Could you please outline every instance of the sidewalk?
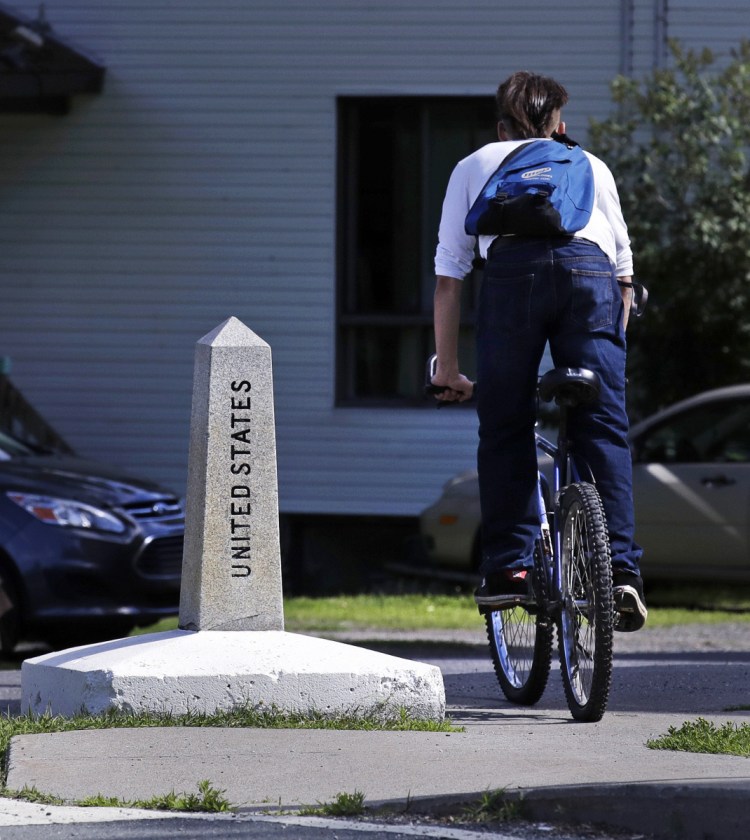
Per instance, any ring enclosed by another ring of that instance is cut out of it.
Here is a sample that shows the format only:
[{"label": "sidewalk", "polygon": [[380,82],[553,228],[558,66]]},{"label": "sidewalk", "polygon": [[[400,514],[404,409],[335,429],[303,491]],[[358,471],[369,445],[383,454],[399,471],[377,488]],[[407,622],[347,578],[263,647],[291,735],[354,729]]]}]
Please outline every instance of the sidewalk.
[{"label": "sidewalk", "polygon": [[238,807],[253,809],[289,808],[334,800],[339,793],[363,792],[370,807],[384,802],[400,810],[460,813],[459,804],[499,788],[522,794],[532,818],[596,822],[667,838],[746,838],[748,830],[747,805],[750,795],[750,762],[745,758],[650,750],[646,741],[699,716],[717,722],[750,723],[750,711],[725,711],[748,702],[750,625],[721,628],[647,632],[617,637],[615,674],[609,710],[600,724],[573,723],[565,705],[558,672],[554,670],[541,705],[533,709],[511,707],[501,697],[479,634],[445,635],[439,640],[392,633],[368,644],[390,653],[437,663],[443,671],[451,719],[466,731],[457,733],[204,729],[177,728],[90,731],[15,737],[11,748],[8,781],[11,790],[26,786],[73,801],[98,794],[130,800],[167,793],[195,791],[199,781],[207,779]]}]

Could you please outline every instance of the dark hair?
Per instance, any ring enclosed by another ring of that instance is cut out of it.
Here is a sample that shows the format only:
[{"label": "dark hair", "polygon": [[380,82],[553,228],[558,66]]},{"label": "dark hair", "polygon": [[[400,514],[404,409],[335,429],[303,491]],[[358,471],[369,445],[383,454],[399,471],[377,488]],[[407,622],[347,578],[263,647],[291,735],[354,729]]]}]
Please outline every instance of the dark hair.
[{"label": "dark hair", "polygon": [[514,139],[525,139],[548,136],[555,127],[553,123],[554,112],[562,108],[568,101],[568,94],[563,86],[550,77],[535,74],[525,71],[518,71],[499,85],[496,96],[497,112],[498,120],[504,123],[506,132]]}]

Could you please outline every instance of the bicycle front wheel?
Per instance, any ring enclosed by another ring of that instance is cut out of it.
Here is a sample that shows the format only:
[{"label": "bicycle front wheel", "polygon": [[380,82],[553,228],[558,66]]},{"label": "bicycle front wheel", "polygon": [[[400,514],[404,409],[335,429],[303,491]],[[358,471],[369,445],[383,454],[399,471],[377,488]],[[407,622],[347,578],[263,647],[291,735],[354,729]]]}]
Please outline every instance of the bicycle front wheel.
[{"label": "bicycle front wheel", "polygon": [[562,578],[561,583],[562,608],[559,623],[558,644],[566,699],[573,717],[578,720],[592,722],[600,720],[604,714],[611,684],[614,611],[613,603],[611,561],[607,525],[600,497],[595,487],[587,483],[576,483],[566,487],[559,503]]},{"label": "bicycle front wheel", "polygon": [[551,666],[553,629],[552,624],[538,615],[531,614],[523,605],[491,612],[485,615],[489,644],[495,672],[503,694],[512,703],[519,705],[533,705],[538,702],[545,690]]}]

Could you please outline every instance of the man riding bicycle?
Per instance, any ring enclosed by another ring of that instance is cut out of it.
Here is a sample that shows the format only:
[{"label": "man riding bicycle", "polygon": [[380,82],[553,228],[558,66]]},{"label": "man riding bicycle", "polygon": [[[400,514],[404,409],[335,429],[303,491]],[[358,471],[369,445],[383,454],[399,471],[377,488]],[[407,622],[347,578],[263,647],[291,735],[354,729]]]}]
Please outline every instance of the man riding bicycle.
[{"label": "man riding bicycle", "polygon": [[[604,162],[586,152],[593,181],[593,204],[588,224],[569,235],[479,235],[479,255],[486,259],[477,319],[477,364],[479,435],[478,464],[482,527],[482,582],[474,597],[480,607],[495,608],[528,594],[535,538],[539,527],[536,497],[537,464],[534,434],[538,370],[547,341],[556,367],[583,367],[598,373],[602,387],[599,401],[575,407],[570,414],[570,435],[576,448],[593,472],[607,518],[611,547],[615,604],[621,613],[617,629],[631,631],[642,628],[647,615],[639,566],[642,550],[634,541],[631,456],[627,438],[628,422],[625,406],[626,329],[632,298],[632,253],[614,178]],[[461,402],[471,397],[473,385],[459,370],[458,355],[461,280],[471,271],[477,238],[465,230],[467,214],[495,171],[512,151],[534,139],[555,144],[554,136],[566,134],[560,111],[569,99],[565,88],[552,78],[517,71],[499,86],[497,96],[499,142],[488,144],[458,163],[450,178],[443,206],[435,263],[436,275],[434,313],[437,365],[432,384],[446,388],[436,399]]]}]

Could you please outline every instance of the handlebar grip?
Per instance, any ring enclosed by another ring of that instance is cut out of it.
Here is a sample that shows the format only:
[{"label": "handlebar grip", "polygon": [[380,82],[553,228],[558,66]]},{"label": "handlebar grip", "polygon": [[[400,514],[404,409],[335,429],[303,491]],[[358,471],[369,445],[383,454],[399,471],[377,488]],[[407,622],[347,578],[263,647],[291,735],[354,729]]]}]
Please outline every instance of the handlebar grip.
[{"label": "handlebar grip", "polygon": [[[423,388],[423,392],[425,396],[434,396],[442,393],[449,388],[445,386],[434,385],[431,381],[436,372],[437,360],[436,354],[432,354],[428,359],[425,374],[425,380]],[[437,408],[442,408],[464,404],[457,401],[436,401]],[[463,402],[470,402],[476,399],[476,383],[473,383],[473,391],[471,397]]]}]

